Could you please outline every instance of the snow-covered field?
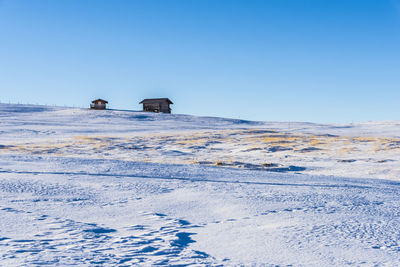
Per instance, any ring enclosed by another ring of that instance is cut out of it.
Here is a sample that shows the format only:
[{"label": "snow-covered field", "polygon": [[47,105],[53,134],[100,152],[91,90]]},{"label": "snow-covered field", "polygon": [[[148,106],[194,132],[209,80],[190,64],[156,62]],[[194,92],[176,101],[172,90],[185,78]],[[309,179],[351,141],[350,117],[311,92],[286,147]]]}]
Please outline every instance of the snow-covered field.
[{"label": "snow-covered field", "polygon": [[326,125],[307,123],[254,122],[230,119],[111,110],[103,111],[55,107],[0,104],[0,266],[65,265],[198,265],[325,266],[329,265],[382,266],[400,266],[400,121],[362,123],[343,125]]}]

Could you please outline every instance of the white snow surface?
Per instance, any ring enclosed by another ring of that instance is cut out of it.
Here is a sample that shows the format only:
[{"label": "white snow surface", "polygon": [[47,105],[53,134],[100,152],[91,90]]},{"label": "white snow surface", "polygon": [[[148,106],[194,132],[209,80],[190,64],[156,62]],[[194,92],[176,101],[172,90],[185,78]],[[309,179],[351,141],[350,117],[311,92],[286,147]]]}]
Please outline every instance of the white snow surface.
[{"label": "white snow surface", "polygon": [[161,265],[234,266],[400,266],[400,121],[357,123],[341,125],[283,122],[257,122],[219,118],[113,110],[100,111],[83,109],[39,106],[0,104],[0,266],[72,265],[85,266],[146,266]]}]

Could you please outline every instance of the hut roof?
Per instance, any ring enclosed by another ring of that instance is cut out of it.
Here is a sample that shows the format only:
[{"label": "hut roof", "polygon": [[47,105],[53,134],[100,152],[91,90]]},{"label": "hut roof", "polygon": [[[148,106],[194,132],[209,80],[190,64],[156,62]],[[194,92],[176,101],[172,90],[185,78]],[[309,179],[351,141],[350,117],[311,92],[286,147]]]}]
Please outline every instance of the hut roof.
[{"label": "hut roof", "polygon": [[93,100],[92,103],[98,102],[98,101],[102,102],[106,104],[108,104],[108,101],[101,99],[95,99],[97,100]]},{"label": "hut roof", "polygon": [[159,102],[166,101],[170,104],[174,104],[173,103],[170,99],[166,98],[153,98],[151,99],[146,99],[142,100],[139,104],[150,103],[155,103]]}]

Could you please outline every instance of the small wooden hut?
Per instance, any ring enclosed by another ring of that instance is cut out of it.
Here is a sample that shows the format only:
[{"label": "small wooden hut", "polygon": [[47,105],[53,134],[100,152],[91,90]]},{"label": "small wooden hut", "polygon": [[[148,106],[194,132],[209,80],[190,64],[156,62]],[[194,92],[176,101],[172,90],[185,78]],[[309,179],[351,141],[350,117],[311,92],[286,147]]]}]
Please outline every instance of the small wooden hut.
[{"label": "small wooden hut", "polygon": [[93,100],[91,105],[90,106],[91,109],[102,110],[106,109],[106,104],[107,104],[109,103],[105,100],[101,99],[95,99],[97,100]]}]

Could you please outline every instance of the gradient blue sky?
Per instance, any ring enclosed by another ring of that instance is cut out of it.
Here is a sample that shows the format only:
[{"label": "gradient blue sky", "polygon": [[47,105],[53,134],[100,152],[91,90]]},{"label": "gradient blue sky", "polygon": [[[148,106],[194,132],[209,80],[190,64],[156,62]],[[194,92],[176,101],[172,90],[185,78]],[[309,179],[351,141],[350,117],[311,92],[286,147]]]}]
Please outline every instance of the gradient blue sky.
[{"label": "gradient blue sky", "polygon": [[343,122],[400,119],[400,0],[228,0],[144,0],[138,1],[62,0],[0,0],[0,102],[49,104],[87,107],[92,99],[99,97],[109,100],[111,108],[139,110],[141,98],[168,97],[174,102],[173,113],[180,113],[229,117],[257,120],[331,122]]}]

